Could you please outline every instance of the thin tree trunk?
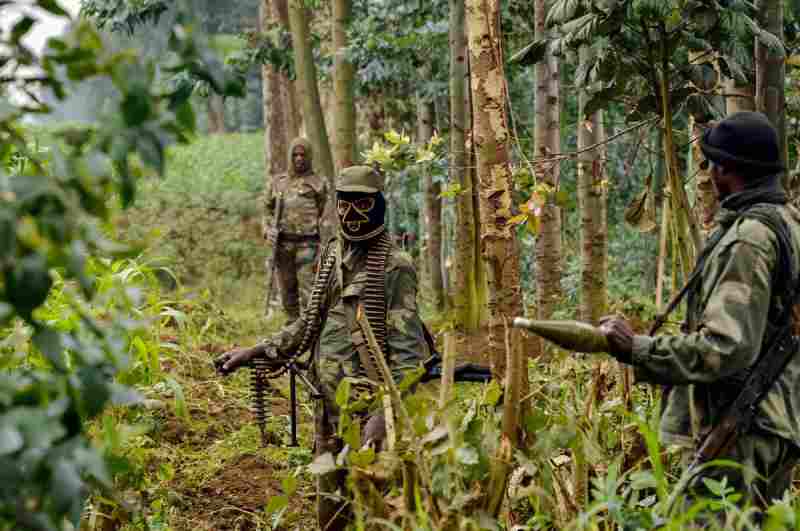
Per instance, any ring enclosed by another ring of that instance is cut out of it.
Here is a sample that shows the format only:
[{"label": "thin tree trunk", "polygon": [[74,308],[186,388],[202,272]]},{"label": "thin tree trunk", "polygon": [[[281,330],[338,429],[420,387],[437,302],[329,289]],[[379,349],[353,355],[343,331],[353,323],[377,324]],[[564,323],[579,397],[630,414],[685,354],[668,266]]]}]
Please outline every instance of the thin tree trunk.
[{"label": "thin tree trunk", "polygon": [[[289,7],[289,17],[298,84],[300,89],[307,132],[314,147],[314,158],[316,171],[329,180],[329,186],[331,193],[329,204],[333,204],[333,195],[335,188],[335,175],[331,149],[323,115],[317,80],[316,66],[313,59],[312,46],[309,29],[309,13],[302,0],[290,0]],[[326,207],[326,232],[331,233],[336,224],[335,209]]]},{"label": "thin tree trunk", "polygon": [[347,38],[347,30],[352,14],[352,0],[333,0],[333,36],[334,58],[334,86],[335,100],[334,119],[335,141],[335,156],[336,168],[340,169],[353,165],[356,161],[356,114],[354,100],[354,92],[355,74],[353,64],[346,58]]},{"label": "thin tree trunk", "polygon": [[450,0],[450,103],[451,117],[450,140],[450,182],[459,183],[462,191],[456,198],[456,220],[454,270],[452,276],[452,297],[456,318],[457,327],[464,333],[475,333],[479,328],[483,301],[479,299],[478,268],[479,253],[476,244],[477,225],[473,205],[473,198],[475,187],[472,179],[470,151],[467,147],[467,131],[472,129],[469,119],[469,110],[467,41],[465,27],[464,0]]},{"label": "thin tree trunk", "polygon": [[[282,74],[281,76],[283,101],[285,101],[287,106],[286,110],[287,122],[287,138],[292,139],[299,137],[303,128],[303,120],[300,111],[301,105],[296,81],[289,80],[288,77]],[[289,17],[289,13],[287,0],[271,0],[272,8],[272,15],[286,30],[290,31]]]},{"label": "thin tree trunk", "polygon": [[[430,281],[430,292],[432,301],[436,310],[441,312],[444,308],[444,290],[442,272],[442,226],[441,183],[434,183],[431,175],[427,174],[423,176],[423,185],[425,229],[424,236],[427,263],[426,268]],[[418,143],[427,144],[433,136],[433,123],[435,118],[434,105],[432,101],[427,101],[418,95]],[[423,80],[427,75],[428,69],[424,68],[422,72]]]},{"label": "thin tree trunk", "polygon": [[[581,222],[581,283],[580,316],[583,320],[595,323],[605,314],[607,306],[607,274],[605,264],[605,251],[607,244],[607,236],[603,231],[603,196],[604,166],[601,149],[582,152],[578,157],[578,204]],[[584,117],[584,108],[590,96],[584,89],[579,92],[578,151],[603,141],[602,111],[597,111],[590,117]],[[585,48],[580,51],[581,62],[588,60],[589,50]]]},{"label": "thin tree trunk", "polygon": [[[785,68],[784,55],[781,51],[771,50],[755,38],[755,60],[756,82],[755,98],[757,110],[763,112],[777,130],[783,163],[786,164],[788,159],[788,151],[786,135],[785,110]],[[756,5],[762,27],[784,41],[783,22],[783,0],[757,0]]]},{"label": "thin tree trunk", "polygon": [[[536,240],[535,255],[537,270],[537,298],[538,318],[543,319],[549,318],[562,295],[561,286],[562,267],[561,252],[561,212],[554,200],[555,194],[550,194],[542,210],[539,233]],[[536,157],[546,157],[551,154],[560,152],[560,75],[557,58],[550,57],[536,65],[535,130]],[[540,181],[555,190],[560,176],[560,167],[558,163],[546,161],[537,165]],[[546,36],[545,29],[546,5],[545,0],[536,0],[534,5],[536,38],[540,39]]]},{"label": "thin tree trunk", "polygon": [[[522,339],[519,330],[510,326],[514,317],[522,314],[522,300],[520,290],[519,250],[514,228],[508,223],[512,216],[512,177],[509,157],[510,137],[506,113],[507,101],[501,44],[499,0],[466,0],[466,13],[471,71],[472,108],[474,119],[473,136],[478,165],[482,255],[488,271],[490,296],[489,301],[490,319],[489,344],[494,375],[506,378],[504,409],[503,433],[513,445],[520,437],[520,397],[521,381],[526,375],[522,359]],[[494,515],[500,508],[492,504],[487,509]]]},{"label": "thin tree trunk", "polygon": [[[269,181],[270,177],[287,172],[287,166],[288,160],[287,156],[289,143],[287,123],[289,119],[285,90],[286,82],[286,77],[268,65],[263,65],[262,70],[263,119],[265,132],[264,137],[265,165],[267,175],[265,180]],[[259,20],[261,32],[266,31],[270,21],[276,18],[274,3],[269,0],[262,0],[260,7]]]},{"label": "thin tree trunk", "polygon": [[224,99],[221,95],[211,92],[210,91],[207,100],[208,130],[208,134],[222,134],[226,132],[225,121],[225,114]]}]

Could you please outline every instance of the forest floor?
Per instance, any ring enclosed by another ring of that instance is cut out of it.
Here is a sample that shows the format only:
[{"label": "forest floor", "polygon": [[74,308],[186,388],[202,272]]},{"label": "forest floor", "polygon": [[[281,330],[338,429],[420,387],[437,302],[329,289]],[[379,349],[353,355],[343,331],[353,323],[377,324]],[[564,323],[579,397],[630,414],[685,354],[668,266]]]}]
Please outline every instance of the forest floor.
[{"label": "forest floor", "polygon": [[[176,386],[156,385],[146,390],[144,407],[120,413],[136,429],[124,446],[126,457],[142,470],[142,476],[132,481],[127,495],[143,512],[121,528],[142,529],[145,521],[150,528],[180,531],[243,531],[271,529],[314,529],[314,483],[305,466],[312,460],[312,404],[301,389],[298,429],[299,447],[290,447],[288,379],[284,377],[271,381],[274,390],[268,400],[268,446],[263,448],[249,403],[249,375],[243,370],[226,379],[215,374],[211,360],[220,352],[255,341],[252,334],[245,334],[225,342],[200,345],[187,355],[166,354],[162,357],[161,368],[167,378],[176,382]],[[461,361],[485,362],[482,355],[487,340],[485,331],[460,340],[471,347]],[[87,529],[113,529],[123,522],[97,517],[104,512],[96,504],[93,522]],[[175,407],[176,388],[181,390],[181,407]],[[172,345],[173,337],[165,334],[162,345]],[[274,331],[279,320],[268,325]]]}]

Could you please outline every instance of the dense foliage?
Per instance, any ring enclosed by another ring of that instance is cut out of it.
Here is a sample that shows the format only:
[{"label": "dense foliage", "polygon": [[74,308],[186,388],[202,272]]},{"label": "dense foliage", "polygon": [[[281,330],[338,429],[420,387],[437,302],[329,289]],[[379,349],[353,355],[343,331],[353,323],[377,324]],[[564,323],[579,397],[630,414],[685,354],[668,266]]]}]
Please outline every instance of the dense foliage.
[{"label": "dense foliage", "polygon": [[[64,36],[50,39],[41,55],[34,54],[23,42],[36,22],[36,13],[22,12],[0,38],[0,59],[6,68],[0,89],[12,97],[0,100],[0,176],[4,193],[0,213],[3,229],[2,324],[17,332],[1,352],[4,369],[0,383],[0,474],[4,479],[0,488],[0,528],[49,529],[60,527],[65,516],[78,517],[88,487],[111,488],[110,477],[104,461],[85,439],[86,421],[98,415],[108,403],[132,399],[111,377],[129,353],[132,322],[117,311],[131,312],[120,281],[104,285],[100,280],[113,266],[92,256],[115,257],[127,251],[106,237],[113,196],[124,207],[135,198],[135,181],[144,166],[163,173],[165,144],[186,141],[195,119],[189,103],[177,93],[166,91],[156,83],[152,61],[133,52],[114,53],[104,48],[101,36],[91,22],[78,19]],[[50,109],[35,96],[41,86],[50,89],[58,101],[67,97],[66,84],[98,78],[110,78],[118,94],[101,112],[97,124],[76,124],[57,133],[57,141],[45,146],[32,142],[22,123],[32,115],[46,115]],[[231,87],[227,79],[209,67],[210,57],[182,15],[170,29],[170,58],[165,68],[170,72],[189,71],[211,82],[223,93]],[[35,6],[60,17],[68,14],[53,0],[38,0]],[[20,2],[6,2],[4,9],[19,8]]]}]

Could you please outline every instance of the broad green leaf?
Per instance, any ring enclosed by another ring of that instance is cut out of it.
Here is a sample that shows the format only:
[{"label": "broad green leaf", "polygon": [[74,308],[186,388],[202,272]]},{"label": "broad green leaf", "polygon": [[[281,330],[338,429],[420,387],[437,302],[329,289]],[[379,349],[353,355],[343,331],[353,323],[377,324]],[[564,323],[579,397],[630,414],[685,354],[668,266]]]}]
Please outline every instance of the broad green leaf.
[{"label": "broad green leaf", "polygon": [[58,1],[54,0],[37,0],[37,4],[40,8],[45,10],[57,16],[70,17],[69,13],[65,10],[59,5]]},{"label": "broad green leaf", "polygon": [[0,423],[0,456],[6,455],[17,451],[23,447],[24,440],[16,426],[10,422],[6,421]]},{"label": "broad green leaf", "polygon": [[349,456],[350,463],[354,466],[361,467],[365,467],[373,463],[375,460],[376,455],[374,449],[369,447],[362,450],[355,452],[351,452]]},{"label": "broad green leaf", "polygon": [[476,449],[470,446],[461,446],[456,449],[456,460],[460,463],[464,465],[474,465],[478,464],[479,460],[479,455]]},{"label": "broad green leaf", "polygon": [[63,348],[60,333],[50,328],[41,327],[33,336],[32,340],[34,344],[56,368],[62,370],[66,369]]},{"label": "broad green leaf", "polygon": [[292,475],[286,475],[282,480],[282,488],[286,496],[292,496],[296,492],[298,484],[297,478]]},{"label": "broad green leaf", "polygon": [[276,513],[282,510],[287,507],[289,503],[289,498],[285,495],[277,495],[270,498],[266,508],[266,512],[270,514]]},{"label": "broad green leaf", "polygon": [[345,407],[348,403],[350,398],[351,384],[350,379],[343,379],[338,385],[335,397],[336,404],[341,408]]}]

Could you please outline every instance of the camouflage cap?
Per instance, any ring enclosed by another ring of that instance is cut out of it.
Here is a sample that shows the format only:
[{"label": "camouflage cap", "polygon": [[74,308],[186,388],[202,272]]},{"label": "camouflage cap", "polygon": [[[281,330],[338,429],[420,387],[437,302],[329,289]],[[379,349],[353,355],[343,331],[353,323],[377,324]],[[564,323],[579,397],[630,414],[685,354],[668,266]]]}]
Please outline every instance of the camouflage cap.
[{"label": "camouflage cap", "polygon": [[373,168],[364,164],[359,166],[351,166],[343,169],[339,174],[336,186],[337,191],[350,192],[359,192],[370,193],[383,192],[384,186],[384,177]]}]

